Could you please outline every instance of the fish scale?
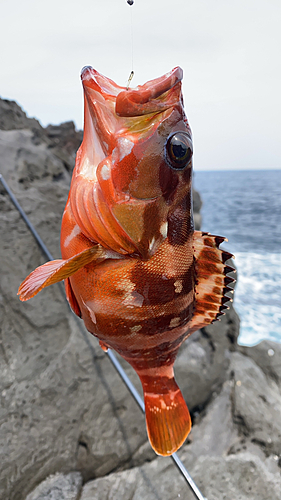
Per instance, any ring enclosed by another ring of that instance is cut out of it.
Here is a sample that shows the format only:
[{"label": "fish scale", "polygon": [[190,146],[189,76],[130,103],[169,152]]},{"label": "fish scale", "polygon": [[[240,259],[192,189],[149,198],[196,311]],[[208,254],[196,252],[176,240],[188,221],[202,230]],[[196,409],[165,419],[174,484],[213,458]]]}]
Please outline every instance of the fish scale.
[{"label": "fish scale", "polygon": [[135,89],[127,89],[116,84],[90,67],[85,67],[81,74],[85,98],[85,116],[83,141],[78,151],[69,196],[63,216],[61,232],[61,248],[62,258],[45,264],[32,272],[19,287],[20,300],[28,300],[45,287],[64,279],[67,298],[74,312],[83,320],[88,331],[98,338],[103,349],[113,348],[136,370],[143,387],[148,437],[155,452],[161,455],[171,455],[183,444],[191,428],[190,414],[174,376],[173,365],[182,342],[195,331],[217,320],[227,309],[228,295],[233,279],[226,275],[234,269],[226,263],[232,255],[218,248],[225,238],[194,230],[192,210],[192,134],[184,111],[181,87],[182,70],[178,68]]}]

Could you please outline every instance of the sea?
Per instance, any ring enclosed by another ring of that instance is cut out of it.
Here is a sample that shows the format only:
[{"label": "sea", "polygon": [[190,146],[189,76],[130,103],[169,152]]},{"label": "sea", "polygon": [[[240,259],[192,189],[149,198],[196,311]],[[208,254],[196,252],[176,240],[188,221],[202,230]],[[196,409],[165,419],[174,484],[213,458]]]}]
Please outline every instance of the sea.
[{"label": "sea", "polygon": [[213,234],[227,237],[229,241],[221,246],[235,255],[235,264],[237,268],[238,278],[235,290],[234,305],[241,319],[240,332],[238,342],[243,345],[254,345],[265,339],[281,342],[281,170],[234,170],[230,171],[194,171],[194,186],[200,193],[203,203],[201,210],[202,218],[202,230]]}]

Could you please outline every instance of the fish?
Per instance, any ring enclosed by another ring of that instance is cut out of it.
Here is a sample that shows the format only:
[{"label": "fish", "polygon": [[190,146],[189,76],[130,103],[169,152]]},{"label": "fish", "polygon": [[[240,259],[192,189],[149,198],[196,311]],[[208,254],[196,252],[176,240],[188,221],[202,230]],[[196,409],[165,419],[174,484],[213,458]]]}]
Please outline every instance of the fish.
[{"label": "fish", "polygon": [[191,416],[174,376],[174,363],[181,344],[194,332],[219,319],[225,312],[234,280],[229,274],[234,268],[226,263],[233,255],[219,248],[226,238],[194,230],[192,203],[192,179],[193,145],[191,129],[184,110],[182,87],[183,71],[179,66],[162,76],[135,88],[121,87],[88,65],[82,69],[81,76],[84,93],[84,137],[77,154],[68,198],[62,219],[61,232],[61,259],[47,262],[33,271],[20,285],[18,293],[22,301],[29,300],[45,287],[64,280],[66,296],[73,312],[82,319],[88,331],[98,338],[102,350],[113,349],[131,365],[139,376],[143,390],[148,439],[156,453],[163,456],[171,455],[183,445],[191,429]]}]

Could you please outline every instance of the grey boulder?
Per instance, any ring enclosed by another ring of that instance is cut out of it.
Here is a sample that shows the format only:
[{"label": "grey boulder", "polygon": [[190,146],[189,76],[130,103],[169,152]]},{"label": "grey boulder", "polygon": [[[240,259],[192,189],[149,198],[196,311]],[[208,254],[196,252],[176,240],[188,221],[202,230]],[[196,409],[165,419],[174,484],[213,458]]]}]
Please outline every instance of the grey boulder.
[{"label": "grey boulder", "polygon": [[82,477],[80,473],[76,472],[73,472],[66,475],[59,473],[50,476],[44,481],[37,486],[26,498],[26,500],[79,500],[81,492],[82,486]]}]

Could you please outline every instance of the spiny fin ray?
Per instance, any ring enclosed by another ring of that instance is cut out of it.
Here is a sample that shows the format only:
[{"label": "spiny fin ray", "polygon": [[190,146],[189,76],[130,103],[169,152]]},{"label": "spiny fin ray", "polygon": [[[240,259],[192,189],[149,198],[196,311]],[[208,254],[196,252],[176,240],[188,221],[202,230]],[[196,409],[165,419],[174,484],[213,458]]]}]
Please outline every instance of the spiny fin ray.
[{"label": "spiny fin ray", "polygon": [[226,294],[231,294],[232,290],[231,286],[236,280],[226,274],[231,272],[235,272],[235,268],[225,263],[234,256],[230,253],[219,249],[219,245],[226,240],[225,238],[198,231],[194,231],[193,246],[196,279],[195,292],[195,311],[190,325],[189,334],[217,320],[229,308],[226,304],[232,301],[232,297]]}]

